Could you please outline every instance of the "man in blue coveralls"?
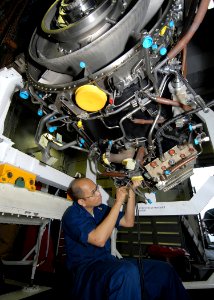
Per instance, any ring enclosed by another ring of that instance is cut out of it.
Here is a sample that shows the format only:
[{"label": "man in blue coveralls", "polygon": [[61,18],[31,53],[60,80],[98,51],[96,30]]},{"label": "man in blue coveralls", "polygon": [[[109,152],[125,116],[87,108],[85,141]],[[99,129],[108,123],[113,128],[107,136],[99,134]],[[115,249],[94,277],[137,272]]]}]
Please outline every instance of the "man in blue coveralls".
[{"label": "man in blue coveralls", "polygon": [[[134,190],[140,183],[135,181],[132,188],[122,187],[118,188],[116,192],[116,198],[112,207],[102,204],[102,199],[98,185],[89,179],[85,178],[72,180],[68,193],[74,202],[65,212],[62,219],[62,223],[67,253],[67,267],[74,275],[74,283],[72,289],[73,300],[142,300],[146,299],[153,300],[184,300],[189,299],[188,295],[174,269],[167,263],[147,259],[143,261],[143,289],[140,277],[140,272],[136,260],[131,261],[123,259],[118,259],[111,254],[110,243],[110,237],[114,228],[119,226],[128,227],[134,227],[135,209],[135,195]],[[127,199],[125,212],[120,211],[122,206]]]}]

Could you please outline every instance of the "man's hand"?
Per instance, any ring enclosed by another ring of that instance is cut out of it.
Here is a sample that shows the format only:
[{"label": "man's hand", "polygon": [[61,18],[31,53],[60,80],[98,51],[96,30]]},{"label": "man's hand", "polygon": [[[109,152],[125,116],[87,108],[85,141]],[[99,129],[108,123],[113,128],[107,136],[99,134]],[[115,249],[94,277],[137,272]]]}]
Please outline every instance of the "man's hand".
[{"label": "man's hand", "polygon": [[128,187],[124,186],[123,186],[119,188],[117,188],[116,193],[116,202],[122,203],[120,204],[122,205],[127,199],[128,201],[129,191]]},{"label": "man's hand", "polygon": [[136,189],[141,185],[142,181],[143,178],[138,176],[138,177],[134,179],[133,177],[132,182],[133,183],[128,186],[130,187],[121,187],[117,189],[116,196],[116,202],[120,200],[122,205],[124,203],[126,199],[128,200],[127,203],[125,211],[125,215],[121,218],[119,225],[123,227],[132,227],[134,226],[135,212],[135,189]]}]

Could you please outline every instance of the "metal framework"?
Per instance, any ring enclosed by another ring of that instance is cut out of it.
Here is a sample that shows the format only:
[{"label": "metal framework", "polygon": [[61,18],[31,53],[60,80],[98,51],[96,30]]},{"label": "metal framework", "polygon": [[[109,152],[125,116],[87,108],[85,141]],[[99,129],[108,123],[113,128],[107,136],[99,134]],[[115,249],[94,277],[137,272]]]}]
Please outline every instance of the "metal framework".
[{"label": "metal framework", "polygon": [[[0,216],[0,223],[7,224],[13,224],[30,225],[34,225],[39,226],[39,228],[36,242],[35,244],[29,252],[20,260],[14,260],[16,261],[2,259],[2,263],[5,265],[18,265],[23,266],[30,265],[32,266],[31,277],[31,283],[32,285],[34,280],[36,269],[38,264],[39,252],[42,238],[46,227],[50,220],[46,219],[33,218],[19,217],[19,218],[11,216]],[[33,254],[33,258],[31,260],[30,258]]]}]

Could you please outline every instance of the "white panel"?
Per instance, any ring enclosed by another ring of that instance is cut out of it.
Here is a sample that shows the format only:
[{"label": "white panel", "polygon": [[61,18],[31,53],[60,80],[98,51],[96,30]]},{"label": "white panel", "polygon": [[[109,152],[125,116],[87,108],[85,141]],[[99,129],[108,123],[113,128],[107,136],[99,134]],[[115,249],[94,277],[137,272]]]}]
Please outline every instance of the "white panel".
[{"label": "white panel", "polygon": [[28,191],[27,189],[23,188],[16,187],[10,184],[6,184],[0,183],[0,212],[7,213],[14,215],[23,215],[31,217],[35,217],[55,219],[61,219],[64,212],[72,203],[72,202],[60,197],[37,191],[33,192]]},{"label": "white panel", "polygon": [[210,108],[207,113],[206,113],[202,111],[198,112],[197,114],[200,118],[207,126],[208,132],[213,149],[214,151],[214,128],[213,123],[214,117],[214,113]]},{"label": "white panel", "polygon": [[95,182],[96,182],[97,174],[96,170],[96,166],[94,162],[94,161],[87,159],[86,174],[86,178],[88,178]]},{"label": "white panel", "polygon": [[5,283],[7,284],[14,285],[18,287],[23,287],[21,288],[23,289],[12,292],[1,295],[0,296],[0,300],[19,300],[27,298],[32,296],[46,291],[51,289],[51,287],[41,286],[33,285],[32,287],[28,286],[26,286],[26,283],[16,282],[18,281],[7,279],[5,279]]},{"label": "white panel", "polygon": [[4,128],[4,123],[10,104],[11,99],[13,94],[17,88],[22,88],[23,86],[22,78],[21,76],[16,70],[12,68],[8,69],[4,68],[0,70],[0,136],[3,132]]},{"label": "white panel", "polygon": [[202,210],[209,202],[213,197],[214,199],[214,176],[211,176],[199,190],[190,200],[186,201],[161,202],[158,202],[149,204],[139,203],[138,206],[139,211],[139,215],[147,216],[151,216],[174,215],[195,215],[199,214]]},{"label": "white panel", "polygon": [[212,273],[210,277],[205,281],[197,281],[187,282],[183,282],[184,287],[187,289],[213,289],[214,287],[214,273]]},{"label": "white panel", "polygon": [[0,142],[0,163],[8,163],[15,166],[35,174],[37,175],[37,180],[49,185],[65,190],[66,190],[73,178],[57,170],[42,163],[38,160],[16,149],[11,147],[12,142],[6,138],[4,141]]}]

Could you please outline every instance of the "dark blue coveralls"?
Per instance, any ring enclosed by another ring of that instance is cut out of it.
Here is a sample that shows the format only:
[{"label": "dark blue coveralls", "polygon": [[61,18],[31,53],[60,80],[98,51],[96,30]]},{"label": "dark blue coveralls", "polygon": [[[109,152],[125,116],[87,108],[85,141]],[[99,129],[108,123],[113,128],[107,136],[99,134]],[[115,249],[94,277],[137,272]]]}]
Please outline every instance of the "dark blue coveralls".
[{"label": "dark blue coveralls", "polygon": [[[74,204],[66,210],[63,216],[62,222],[67,254],[67,266],[69,270],[75,274],[74,283],[72,289],[72,300],[144,300],[145,298],[151,300],[184,300],[189,299],[188,295],[174,269],[168,263],[151,260],[143,260],[144,286],[146,297],[142,299],[141,290],[141,285],[139,268],[136,260],[131,261],[124,259],[118,259],[111,254],[110,249],[110,238],[106,243],[104,247],[99,247],[92,245],[87,242],[89,233],[98,226],[110,211],[110,207],[103,204],[94,208],[94,217],[86,210],[75,201]],[[118,227],[123,214],[122,211],[117,218],[116,227]]]}]

